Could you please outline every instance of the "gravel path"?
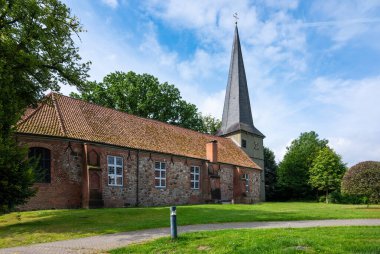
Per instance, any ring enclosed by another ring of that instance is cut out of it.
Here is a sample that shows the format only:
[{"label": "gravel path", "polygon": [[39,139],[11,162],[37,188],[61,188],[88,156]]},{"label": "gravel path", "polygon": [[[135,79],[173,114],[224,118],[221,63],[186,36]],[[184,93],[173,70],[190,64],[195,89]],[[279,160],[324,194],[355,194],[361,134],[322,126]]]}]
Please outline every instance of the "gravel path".
[{"label": "gravel path", "polygon": [[[169,228],[160,228],[158,229],[152,229],[105,235],[104,235],[68,240],[25,246],[10,248],[0,249],[0,254],[29,253],[41,253],[39,254],[56,253],[68,254],[75,253],[104,253],[108,250],[129,245],[131,244],[166,236],[170,234]],[[180,233],[209,230],[235,229],[252,228],[296,228],[330,226],[380,226],[380,219],[354,219],[352,220],[320,220],[298,221],[255,222],[211,224],[183,226],[178,227],[178,232]]]}]

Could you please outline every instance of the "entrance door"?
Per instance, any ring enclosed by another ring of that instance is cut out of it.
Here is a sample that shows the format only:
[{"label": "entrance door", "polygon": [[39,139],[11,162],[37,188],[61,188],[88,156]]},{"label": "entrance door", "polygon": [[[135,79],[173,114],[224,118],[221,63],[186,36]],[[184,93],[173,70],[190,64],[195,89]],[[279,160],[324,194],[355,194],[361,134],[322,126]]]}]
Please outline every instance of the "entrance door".
[{"label": "entrance door", "polygon": [[220,177],[210,177],[211,196],[211,198],[214,200],[220,200],[221,198],[220,181]]},{"label": "entrance door", "polygon": [[100,171],[90,170],[89,181],[90,179],[90,203],[89,201],[90,208],[99,208],[103,206],[103,202],[101,188],[101,182]]},{"label": "entrance door", "polygon": [[100,191],[100,177],[97,171],[90,171],[90,189],[93,190]]}]

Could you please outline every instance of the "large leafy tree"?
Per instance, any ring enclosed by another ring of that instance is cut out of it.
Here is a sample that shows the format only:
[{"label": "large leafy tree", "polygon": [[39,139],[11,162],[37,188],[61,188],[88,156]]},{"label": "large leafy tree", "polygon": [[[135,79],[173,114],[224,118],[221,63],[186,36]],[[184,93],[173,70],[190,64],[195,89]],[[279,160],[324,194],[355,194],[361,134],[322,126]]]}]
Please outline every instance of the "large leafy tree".
[{"label": "large leafy tree", "polygon": [[206,116],[201,116],[201,117],[203,124],[203,129],[201,130],[202,132],[210,134],[215,135],[217,132],[221,127],[221,122],[219,119],[215,118],[210,115],[204,115]]},{"label": "large leafy tree", "polygon": [[324,139],[320,139],[317,133],[313,131],[309,132],[301,133],[298,138],[292,141],[291,145],[287,147],[287,151],[283,159],[279,165],[278,172],[278,184],[284,199],[301,198],[310,198],[314,194],[313,189],[309,182],[309,172],[312,166],[312,164],[318,153],[322,149],[327,145],[328,141]]},{"label": "large leafy tree", "polygon": [[202,132],[213,134],[220,127],[220,122],[210,116],[202,116],[195,105],[187,102],[183,100],[178,89],[173,85],[166,83],[160,83],[156,77],[148,74],[137,74],[131,71],[127,73],[123,72],[114,72],[104,77],[102,82],[88,82],[86,86],[79,88],[79,94],[75,93],[70,94],[73,97],[78,98],[101,105],[123,111],[128,113],[169,123]]},{"label": "large leafy tree", "polygon": [[366,198],[370,203],[380,203],[380,162],[372,161],[364,161],[366,162],[361,162],[351,167],[345,174],[342,180],[342,185],[341,190],[343,194],[362,196]]},{"label": "large leafy tree", "polygon": [[47,89],[59,90],[59,83],[80,86],[84,83],[90,63],[81,63],[81,58],[72,36],[83,31],[81,26],[76,17],[71,14],[69,8],[57,0],[0,0],[0,180],[0,191],[1,195],[0,208],[4,211],[24,202],[33,192],[31,188],[32,182],[32,177],[31,167],[25,159],[27,155],[25,148],[18,147],[14,137],[15,127],[27,106],[35,105]]},{"label": "large leafy tree", "polygon": [[327,146],[318,151],[317,155],[313,161],[312,166],[309,171],[310,175],[309,183],[315,188],[319,190],[324,191],[326,195],[326,203],[328,203],[328,195],[329,191],[333,191],[339,189],[343,175],[346,171],[346,167],[341,158],[334,150]]},{"label": "large leafy tree", "polygon": [[272,200],[276,199],[276,192],[277,174],[278,166],[275,160],[275,156],[273,152],[273,151],[266,147],[264,147],[264,160],[265,180],[265,188],[266,200]]}]

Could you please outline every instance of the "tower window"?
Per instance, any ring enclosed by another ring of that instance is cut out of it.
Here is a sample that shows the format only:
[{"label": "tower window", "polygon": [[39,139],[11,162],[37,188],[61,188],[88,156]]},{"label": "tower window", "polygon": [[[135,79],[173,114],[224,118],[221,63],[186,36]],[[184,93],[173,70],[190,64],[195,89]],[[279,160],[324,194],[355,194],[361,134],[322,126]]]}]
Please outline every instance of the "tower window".
[{"label": "tower window", "polygon": [[247,143],[245,139],[242,139],[242,147],[245,148],[247,147]]},{"label": "tower window", "polygon": [[243,174],[242,176],[242,180],[246,181],[245,182],[245,192],[249,193],[247,192],[249,192],[249,175],[247,174]]}]

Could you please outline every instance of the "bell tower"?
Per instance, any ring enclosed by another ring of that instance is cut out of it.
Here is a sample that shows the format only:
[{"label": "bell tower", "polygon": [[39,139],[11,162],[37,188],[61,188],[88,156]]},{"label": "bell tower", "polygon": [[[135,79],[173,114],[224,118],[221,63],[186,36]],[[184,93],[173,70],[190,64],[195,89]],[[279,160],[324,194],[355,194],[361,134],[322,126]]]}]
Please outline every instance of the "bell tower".
[{"label": "bell tower", "polygon": [[266,137],[254,126],[251,109],[247,83],[243,59],[240,42],[237,24],[236,23],[231,58],[223,112],[221,129],[218,131],[217,135],[232,139],[237,145],[241,147],[254,162],[263,169],[261,174],[260,191],[260,200],[265,201],[264,158],[263,139]]}]

